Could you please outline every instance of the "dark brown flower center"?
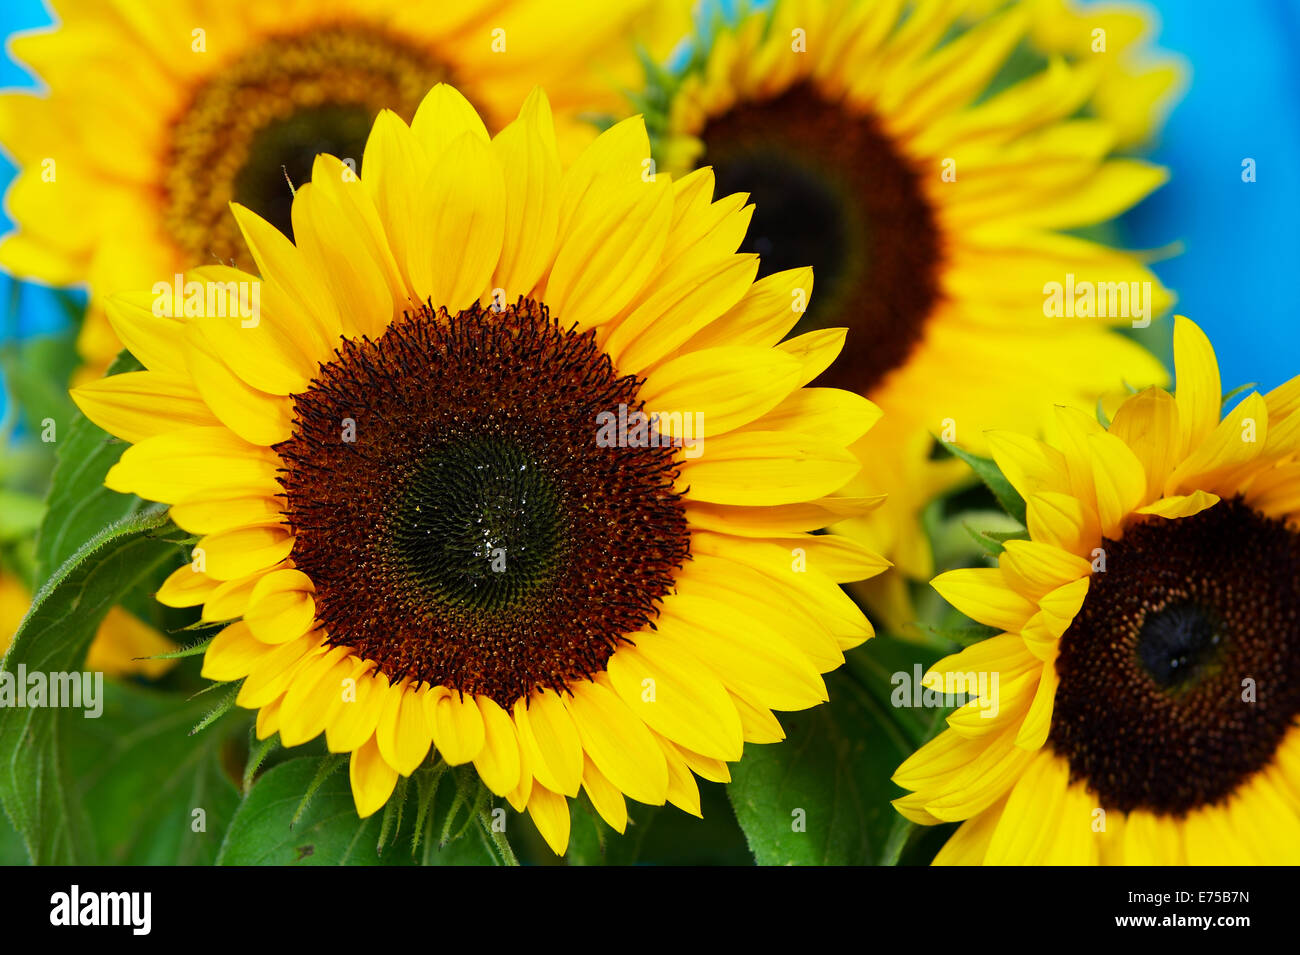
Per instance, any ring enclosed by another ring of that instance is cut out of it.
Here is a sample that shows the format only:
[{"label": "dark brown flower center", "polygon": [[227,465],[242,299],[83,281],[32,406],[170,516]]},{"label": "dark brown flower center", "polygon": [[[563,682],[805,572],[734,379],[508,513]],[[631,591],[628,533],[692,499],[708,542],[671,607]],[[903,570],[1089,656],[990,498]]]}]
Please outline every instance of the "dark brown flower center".
[{"label": "dark brown flower center", "polygon": [[165,186],[164,226],[180,250],[196,264],[235,263],[244,269],[251,266],[227,203],[240,201],[291,237],[292,188],[308,181],[315,156],[324,152],[351,161],[359,173],[363,149],[376,114],[387,107],[409,121],[425,93],[435,84],[452,78],[444,65],[432,60],[428,52],[376,28],[351,24],[268,38],[199,86],[173,126]]},{"label": "dark brown flower center", "polygon": [[405,677],[491,697],[506,707],[540,686],[558,691],[603,669],[617,644],[652,621],[690,549],[683,505],[673,488],[677,474],[671,446],[613,446],[599,439],[603,413],[631,415],[641,408],[638,379],[618,375],[590,332],[563,331],[539,303],[524,300],[497,313],[475,307],[453,316],[425,308],[393,324],[377,341],[345,341],[306,392],[295,397],[295,434],[280,446],[288,518],[297,537],[291,559],[315,582],[318,617],[333,644],[350,646],[393,680]]},{"label": "dark brown flower center", "polygon": [[941,255],[939,235],[917,171],[901,154],[873,117],[826,99],[809,84],[801,84],[770,100],[741,103],[708,122],[701,135],[705,148],[700,164],[714,166],[720,195],[748,191],[756,207],[744,249],[760,254],[762,275],[811,264],[816,290],[795,334],[818,328],[850,326],[844,351],[817,383],[868,393],[892,370],[903,365],[922,336],[926,320],[938,296],[937,273]]},{"label": "dark brown flower center", "polygon": [[1176,816],[1223,800],[1251,775],[1266,766],[1300,712],[1300,534],[1236,501],[1224,501],[1189,518],[1150,521],[1130,528],[1121,541],[1103,540],[1107,570],[1093,573],[1084,606],[1062,638],[1057,665],[1059,676],[1049,744],[1070,763],[1072,778],[1085,780],[1105,806],[1127,811],[1141,808]]}]

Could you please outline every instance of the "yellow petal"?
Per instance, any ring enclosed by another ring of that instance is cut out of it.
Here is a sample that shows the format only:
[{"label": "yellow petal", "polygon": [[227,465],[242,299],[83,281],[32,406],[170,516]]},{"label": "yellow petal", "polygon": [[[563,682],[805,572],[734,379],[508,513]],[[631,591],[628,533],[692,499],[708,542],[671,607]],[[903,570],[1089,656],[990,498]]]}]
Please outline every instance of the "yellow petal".
[{"label": "yellow petal", "polygon": [[843,487],[862,467],[858,459],[842,445],[811,436],[781,432],[737,431],[723,436],[706,438],[698,447],[701,456],[683,462],[677,484],[678,490],[692,500],[709,503],[754,506],[780,505],[812,500],[829,495]]},{"label": "yellow petal", "polygon": [[642,633],[635,636],[635,646],[620,646],[611,657],[607,665],[611,686],[636,715],[659,734],[705,755],[728,760],[739,760],[743,747],[743,732],[738,714],[724,685],[701,661],[678,643],[659,633]]},{"label": "yellow petal", "polygon": [[224,682],[238,679],[247,676],[258,662],[273,649],[255,637],[246,623],[240,621],[231,624],[221,631],[212,641],[205,652],[201,674],[204,678]]},{"label": "yellow petal", "polygon": [[521,770],[519,744],[513,720],[501,707],[488,697],[478,697],[476,701],[481,713],[484,731],[484,744],[473,760],[476,769],[488,789],[498,796],[505,796],[519,785]]},{"label": "yellow petal", "polygon": [[396,785],[398,773],[381,755],[375,738],[371,737],[365,744],[353,751],[350,762],[349,773],[352,791],[358,815],[362,818],[366,818],[385,805],[392,794]]},{"label": "yellow petal", "polygon": [[505,227],[506,187],[500,162],[485,140],[466,132],[451,143],[435,162],[424,183],[418,201],[422,221],[414,233],[408,268],[418,298],[432,297],[434,306],[445,306],[452,314],[471,305],[489,291],[490,281],[500,257]]},{"label": "yellow petal", "polygon": [[563,855],[567,848],[570,831],[570,811],[568,803],[564,796],[556,793],[539,784],[534,786],[527,805],[530,816],[550,848],[558,855]]},{"label": "yellow petal", "polygon": [[1142,463],[1123,441],[1113,435],[1102,433],[1089,437],[1094,483],[1101,531],[1107,538],[1116,539],[1122,534],[1123,522],[1132,511],[1140,505],[1146,492],[1147,476]]},{"label": "yellow petal", "polygon": [[283,746],[297,746],[312,740],[324,731],[331,711],[341,704],[340,682],[353,668],[354,662],[349,647],[333,647],[327,653],[312,659],[295,677],[280,702],[279,730]]},{"label": "yellow petal", "polygon": [[277,485],[241,489],[225,487],[212,488],[189,496],[173,504],[169,513],[177,525],[194,534],[209,534],[245,526],[271,524],[283,519],[285,507],[284,499],[274,496],[281,492]]},{"label": "yellow petal", "polygon": [[1001,570],[997,568],[963,568],[941,574],[931,582],[931,586],[952,605],[971,619],[1004,630],[1015,630],[1022,626],[1037,609],[1032,603],[1009,586]]},{"label": "yellow petal", "polygon": [[200,539],[195,549],[196,561],[202,551],[203,570],[211,577],[225,581],[233,580],[273,566],[289,556],[295,542],[287,527],[278,524],[240,528],[206,536]]},{"label": "yellow petal", "polygon": [[[640,180],[640,158],[633,172],[623,157],[618,165],[599,171],[573,210],[566,226],[566,205],[572,201],[579,165],[566,172],[556,255],[547,284],[547,303],[566,326],[575,322],[583,329],[602,325],[620,312],[643,286],[664,249],[672,213],[673,195],[667,180],[662,177],[646,182]],[[603,140],[631,120],[602,134],[586,155],[598,150]]]},{"label": "yellow petal", "polygon": [[1191,516],[1216,504],[1220,499],[1217,495],[1198,490],[1186,495],[1177,495],[1161,498],[1149,505],[1138,509],[1137,513],[1172,519]]},{"label": "yellow petal", "polygon": [[1222,400],[1221,382],[1217,361],[1209,340],[1196,324],[1178,315],[1175,319],[1174,339],[1176,399],[1183,454],[1191,453],[1211,433],[1219,422]]},{"label": "yellow petal", "polygon": [[486,739],[484,722],[481,710],[475,699],[453,691],[448,693],[429,697],[434,701],[431,714],[434,744],[442,758],[450,765],[461,765],[475,759],[484,747]]},{"label": "yellow petal", "polygon": [[484,123],[468,100],[454,87],[445,83],[437,83],[424,97],[417,109],[411,124],[411,131],[430,157],[435,159],[451,146],[460,136],[465,135],[486,144],[489,138]]},{"label": "yellow petal", "polygon": [[1146,476],[1146,489],[1142,500],[1147,503],[1160,495],[1167,479],[1179,460],[1182,440],[1177,403],[1171,394],[1161,389],[1149,388],[1127,399],[1115,413],[1109,432],[1124,441],[1142,463]]},{"label": "yellow petal", "polygon": [[505,225],[500,259],[493,280],[493,287],[504,289],[506,302],[512,302],[517,295],[530,293],[548,266],[554,249],[558,227],[562,171],[558,155],[549,102],[540,88],[535,88],[524,102],[517,118],[492,140],[492,148],[506,173]]},{"label": "yellow petal", "polygon": [[388,689],[376,732],[376,740],[386,762],[404,776],[408,776],[416,770],[429,752],[434,736],[428,712],[427,691],[416,689],[407,682]]},{"label": "yellow petal", "polygon": [[154,597],[165,606],[174,607],[186,607],[197,606],[205,602],[222,583],[195,569],[191,562],[179,568],[170,574]]},{"label": "yellow petal", "polygon": [[205,403],[188,376],[160,372],[144,371],[125,373],[91,381],[71,391],[72,398],[87,417],[106,431],[131,443],[137,443],[153,436],[190,427],[214,427],[222,424]]},{"label": "yellow petal", "polygon": [[627,822],[626,802],[622,792],[601,773],[588,755],[585,759],[582,786],[597,811],[609,826],[621,834],[625,831]]},{"label": "yellow petal", "polygon": [[158,300],[152,292],[118,293],[108,299],[105,305],[106,314],[117,336],[125,347],[150,371],[188,376],[184,352],[175,345],[183,335],[185,326],[183,320],[172,316],[172,295],[165,292],[159,307],[154,307]]},{"label": "yellow petal", "polygon": [[348,677],[352,682],[339,689],[342,705],[336,715],[326,724],[326,736],[327,748],[334,753],[349,752],[357,748],[373,736],[387,700],[389,683],[385,676],[362,670]]},{"label": "yellow petal", "polygon": [[137,494],[147,499],[172,503],[198,493],[216,488],[275,482],[277,460],[268,450],[250,444],[223,427],[195,427],[151,437],[127,449],[105,478],[105,485],[115,491]]},{"label": "yellow petal", "polygon": [[271,572],[260,578],[252,590],[245,619],[257,637],[268,643],[280,643],[300,636],[315,624],[314,585],[306,575],[294,568]]},{"label": "yellow petal", "polygon": [[567,705],[587,756],[611,783],[632,798],[647,804],[663,805],[668,783],[667,770],[661,750],[648,730],[614,692],[599,682],[589,683],[575,684]]},{"label": "yellow petal", "polygon": [[558,696],[551,690],[540,690],[514,704],[513,713],[522,751],[527,759],[528,767],[541,785],[555,792],[576,796],[581,784],[582,768],[582,744],[576,727]]},{"label": "yellow petal", "polygon": [[650,423],[662,435],[683,439],[683,426],[692,421],[691,437],[717,436],[752,421],[776,406],[797,387],[800,365],[794,358],[772,348],[723,347],[692,352],[668,360],[649,373],[639,394],[649,413],[663,415]]}]

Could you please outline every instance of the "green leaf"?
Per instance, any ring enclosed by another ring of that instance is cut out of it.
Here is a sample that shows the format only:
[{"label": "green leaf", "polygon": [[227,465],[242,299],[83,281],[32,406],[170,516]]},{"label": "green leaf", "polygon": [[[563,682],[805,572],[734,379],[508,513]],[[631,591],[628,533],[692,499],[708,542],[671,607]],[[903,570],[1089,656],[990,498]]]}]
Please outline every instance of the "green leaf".
[{"label": "green leaf", "polygon": [[[128,445],[110,436],[77,411],[68,424],[60,424],[57,445],[57,460],[46,505],[46,511],[37,536],[36,570],[37,580],[43,580],[103,527],[142,509],[145,505],[139,497],[113,492],[102,484],[107,473]],[[108,370],[109,375],[136,370],[142,366],[128,353],[123,352]]]},{"label": "green leaf", "polygon": [[[455,828],[468,821],[464,834],[440,849],[438,836],[459,790],[447,777],[435,792],[419,785],[406,787],[407,805],[379,811],[363,821],[357,815],[346,770],[321,775],[322,761],[320,757],[300,757],[275,765],[256,779],[238,809],[222,844],[218,865],[409,865],[417,862],[427,865],[495,865],[503,861],[482,824],[460,812]],[[411,852],[417,818],[424,827],[417,858]],[[421,793],[434,799],[432,808],[422,814],[415,803]],[[378,850],[384,815],[389,815],[394,830],[384,834],[382,853]],[[432,767],[424,767],[416,775],[417,784],[422,773],[432,772]],[[310,800],[303,806],[304,797],[314,785]]]},{"label": "green leaf", "polygon": [[[105,614],[120,598],[174,555],[174,547],[156,538],[168,525],[165,509],[160,507],[130,516],[102,530],[78,549],[40,589],[3,662],[3,672],[16,674],[22,664],[28,673],[79,672],[89,644]],[[36,863],[88,863],[93,855],[85,806],[75,798],[66,756],[60,744],[70,721],[84,719],[81,710],[44,707],[7,707],[0,710],[0,798]]]},{"label": "green leaf", "polygon": [[904,793],[888,780],[912,747],[885,707],[845,672],[827,677],[831,703],[781,717],[788,738],[773,745],[746,744],[744,758],[735,766],[729,791],[734,809],[757,863],[764,865],[871,865],[883,859],[896,814],[889,801]]},{"label": "green leaf", "polygon": [[1024,500],[1003,475],[993,460],[972,454],[951,443],[944,442],[944,447],[953,454],[968,464],[994,495],[1000,506],[1011,516],[1022,524],[1026,524],[1026,506]]},{"label": "green leaf", "polygon": [[218,865],[358,865],[411,864],[410,854],[394,847],[381,856],[376,849],[383,812],[360,821],[356,813],[347,772],[334,773],[321,781],[295,825],[290,825],[322,764],[318,757],[298,757],[276,765],[257,778],[236,811],[217,857]]},{"label": "green leaf", "polygon": [[104,712],[100,718],[75,720],[64,740],[78,801],[85,806],[99,861],[111,864],[212,864],[240,797],[228,756],[235,741],[243,741],[251,714],[238,710],[193,736],[189,729],[211,704],[206,698],[182,702],[173,695],[135,686],[107,684]]}]

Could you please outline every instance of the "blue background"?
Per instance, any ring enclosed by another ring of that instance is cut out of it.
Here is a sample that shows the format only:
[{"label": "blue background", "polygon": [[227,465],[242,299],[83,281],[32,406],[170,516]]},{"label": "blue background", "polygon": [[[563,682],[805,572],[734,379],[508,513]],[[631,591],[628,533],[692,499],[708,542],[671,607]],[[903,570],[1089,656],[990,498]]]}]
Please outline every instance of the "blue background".
[{"label": "blue background", "polygon": [[[1177,310],[1201,324],[1217,347],[1225,390],[1249,381],[1269,389],[1300,372],[1300,327],[1294,283],[1300,261],[1300,107],[1300,67],[1293,56],[1300,47],[1300,4],[1293,0],[1163,0],[1150,4],[1160,17],[1159,46],[1182,55],[1191,67],[1189,86],[1171,115],[1152,157],[1171,169],[1171,182],[1126,217],[1129,238],[1135,248],[1156,248],[1181,239],[1183,252],[1154,266],[1161,279],[1179,295]],[[45,290],[25,285],[15,310],[13,281],[0,274],[0,342],[59,330],[68,321]],[[39,0],[6,0],[0,10],[0,36],[51,22]],[[33,87],[36,81],[7,57],[0,62],[0,87]],[[1255,159],[1257,182],[1241,182],[1242,159]],[[8,187],[13,165],[0,156],[0,190]],[[0,234],[10,229],[9,218],[0,214]],[[0,394],[0,418],[8,399]]]}]

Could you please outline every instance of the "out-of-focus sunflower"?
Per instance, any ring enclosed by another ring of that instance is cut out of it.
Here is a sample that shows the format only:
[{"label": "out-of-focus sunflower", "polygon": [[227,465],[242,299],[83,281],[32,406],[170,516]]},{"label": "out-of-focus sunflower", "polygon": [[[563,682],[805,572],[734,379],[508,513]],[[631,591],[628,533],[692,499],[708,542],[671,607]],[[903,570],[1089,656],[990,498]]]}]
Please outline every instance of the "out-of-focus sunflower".
[{"label": "out-of-focus sunflower", "polygon": [[[120,607],[113,607],[101,623],[88,652],[85,666],[88,671],[99,671],[114,677],[139,675],[148,678],[158,678],[175,665],[175,659],[148,659],[177,649],[175,645],[155,629]],[[32,595],[16,574],[0,569],[0,658],[6,653],[31,603]]]},{"label": "out-of-focus sunflower", "polygon": [[[934,460],[932,435],[978,447],[990,427],[1033,428],[1051,400],[1087,407],[1125,381],[1140,385],[1165,382],[1163,367],[1138,344],[1114,331],[1128,316],[1049,317],[1044,308],[1048,282],[1149,283],[1151,311],[1158,316],[1172,299],[1137,256],[1068,232],[1108,221],[1164,182],[1165,170],[1138,160],[1111,156],[1121,134],[1107,118],[1087,115],[1110,61],[1061,58],[1018,79],[1016,61],[1036,14],[1019,2],[965,29],[959,21],[971,11],[965,2],[863,2],[856,0],[778,0],[774,9],[716,29],[694,66],[660,92],[659,119],[652,126],[661,160],[672,173],[709,163],[722,189],[749,191],[758,207],[746,248],[762,252],[767,269],[811,262],[819,289],[798,330],[846,324],[851,330],[845,351],[819,382],[864,393],[881,407],[885,418],[856,448],[866,462],[859,493],[888,492],[887,505],[840,528],[892,557],[906,576],[926,580],[933,572],[931,552],[916,518],[924,504],[967,472],[954,459]],[[908,618],[899,574],[874,580],[868,596],[894,625]]]},{"label": "out-of-focus sunflower", "polygon": [[[1087,109],[1108,122],[1114,131],[1118,148],[1143,145],[1155,135],[1184,86],[1188,70],[1180,57],[1154,48],[1148,43],[1159,29],[1155,12],[1145,4],[1128,2],[1083,5],[1075,0],[1027,0],[1031,16],[1028,36],[1032,49],[1046,57],[1061,56],[1074,64],[1102,61]],[[968,19],[982,18],[1021,0],[970,0]]]},{"label": "out-of-focus sunflower", "polygon": [[317,152],[328,152],[360,165],[365,138],[380,108],[390,108],[409,121],[425,92],[438,81],[454,81],[495,131],[511,117],[525,94],[537,83],[546,87],[554,105],[561,151],[576,152],[595,135],[582,114],[609,110],[618,104],[618,86],[636,74],[636,36],[660,50],[686,19],[685,3],[650,5],[644,0],[556,4],[543,0],[477,0],[449,3],[384,0],[298,0],[287,2],[196,0],[158,4],[57,0],[60,24],[10,39],[11,54],[37,72],[49,90],[0,95],[0,142],[22,166],[6,198],[17,231],[0,243],[0,264],[17,276],[58,285],[88,282],[93,296],[77,346],[86,363],[80,380],[100,375],[120,348],[102,312],[104,294],[140,287],[202,263],[250,266],[226,206],[236,200],[289,233],[291,189],[306,180]]},{"label": "out-of-focus sunflower", "polygon": [[1252,392],[1221,420],[1220,377],[1212,348],[1198,327],[1181,317],[1175,326],[1176,395],[1150,388],[1125,400],[1107,429],[1080,412],[1060,408],[1048,442],[1001,432],[989,438],[997,465],[1027,503],[1029,539],[1008,541],[997,568],[957,570],[936,577],[934,589],[971,618],[1005,631],[940,662],[924,679],[934,689],[972,690],[975,697],[949,717],[949,728],[906,761],[893,778],[912,793],[894,803],[905,816],[921,823],[966,820],[935,860],[940,863],[1295,864],[1300,858],[1300,376],[1264,396]]},{"label": "out-of-focus sunflower", "polygon": [[[784,736],[772,709],[803,709],[827,699],[821,675],[872,631],[838,584],[876,574],[886,563],[858,543],[810,532],[874,504],[836,493],[860,468],[849,447],[877,418],[871,402],[843,390],[803,387],[833,361],[844,341],[843,328],[782,340],[797,320],[791,290],[810,288],[807,268],[755,280],[757,256],[736,253],[752,211],[741,195],[714,201],[711,170],[676,179],[649,174],[649,142],[640,117],[612,126],[563,173],[545,97],[534,91],[513,123],[491,140],[470,103],[442,84],[422,102],[410,127],[385,110],[366,144],[361,182],[336,159],[322,155],[292,204],[295,243],[244,207],[233,208],[262,280],[222,266],[195,270],[196,289],[221,289],[220,314],[260,313],[260,319],[220,318],[193,301],[196,322],[168,317],[151,294],[112,297],[107,309],[118,335],[149,370],[106,377],[73,394],[90,419],[131,443],[105,483],[170,505],[175,522],[200,535],[194,564],[171,575],[157,596],[169,606],[202,605],[205,620],[236,619],[206,649],[205,675],[243,682],[237,703],[258,710],[257,732],[294,746],[324,733],[330,751],[349,754],[357,811],[371,815],[434,749],[448,765],[473,762],[487,787],[529,813],[557,853],[568,843],[568,798],[583,790],[614,829],[626,825],[625,797],[700,812],[693,774],[725,781],[745,742],[776,742]],[[662,414],[647,432],[641,410]]]}]

